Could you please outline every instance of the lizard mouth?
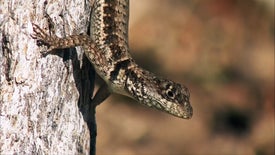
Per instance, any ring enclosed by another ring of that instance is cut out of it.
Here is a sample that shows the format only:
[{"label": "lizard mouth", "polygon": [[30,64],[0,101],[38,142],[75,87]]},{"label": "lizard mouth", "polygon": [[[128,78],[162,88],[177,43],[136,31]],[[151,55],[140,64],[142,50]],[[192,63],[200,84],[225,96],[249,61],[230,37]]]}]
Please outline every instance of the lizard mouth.
[{"label": "lizard mouth", "polygon": [[193,115],[193,109],[189,102],[185,102],[183,107],[179,108],[181,109],[181,112],[175,113],[173,114],[172,112],[171,114],[177,117],[187,119],[191,119]]},{"label": "lizard mouth", "polygon": [[193,115],[193,109],[189,102],[184,102],[184,105],[180,104],[182,105],[178,104],[173,104],[177,106],[166,108],[168,107],[163,107],[163,109],[166,109],[164,110],[174,116],[185,119],[191,119]]},{"label": "lizard mouth", "polygon": [[186,119],[191,119],[193,115],[193,109],[189,103],[188,102],[189,105],[184,108],[184,112],[185,111],[183,115],[183,118]]}]

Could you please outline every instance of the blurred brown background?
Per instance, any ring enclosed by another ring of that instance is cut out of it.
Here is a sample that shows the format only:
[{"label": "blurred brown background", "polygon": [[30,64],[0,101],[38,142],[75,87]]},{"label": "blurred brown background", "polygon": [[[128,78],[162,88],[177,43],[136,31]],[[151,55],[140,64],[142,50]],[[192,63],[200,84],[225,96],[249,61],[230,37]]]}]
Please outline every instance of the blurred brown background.
[{"label": "blurred brown background", "polygon": [[187,86],[191,92],[191,103],[195,112],[191,121],[177,118],[156,110],[145,107],[130,99],[118,95],[114,95],[97,108],[97,123],[98,127],[97,148],[97,155],[171,155],[183,155],[269,155],[274,154],[274,0],[131,0],[130,25],[129,35],[131,52],[139,65],[155,73],[172,79]]}]

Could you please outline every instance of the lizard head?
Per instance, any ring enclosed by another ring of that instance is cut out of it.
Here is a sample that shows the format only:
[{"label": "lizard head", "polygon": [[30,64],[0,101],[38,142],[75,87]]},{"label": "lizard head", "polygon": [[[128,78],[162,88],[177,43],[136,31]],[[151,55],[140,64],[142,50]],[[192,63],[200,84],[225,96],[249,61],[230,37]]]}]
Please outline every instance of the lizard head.
[{"label": "lizard head", "polygon": [[128,76],[126,83],[126,88],[133,98],[146,105],[147,106],[155,108],[159,110],[163,111],[180,118],[188,119],[192,118],[193,110],[189,101],[190,95],[189,91],[186,87],[167,79],[160,77],[158,77],[146,71],[142,71],[138,73],[136,72],[131,72]]}]

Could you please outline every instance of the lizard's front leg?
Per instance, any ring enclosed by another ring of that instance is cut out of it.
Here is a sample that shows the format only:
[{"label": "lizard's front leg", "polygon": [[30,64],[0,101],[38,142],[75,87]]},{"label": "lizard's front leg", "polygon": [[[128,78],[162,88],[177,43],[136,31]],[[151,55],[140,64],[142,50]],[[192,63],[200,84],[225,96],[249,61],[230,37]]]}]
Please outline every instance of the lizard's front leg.
[{"label": "lizard's front leg", "polygon": [[55,49],[60,49],[69,48],[77,46],[89,45],[93,47],[94,47],[94,43],[93,42],[88,35],[80,34],[82,35],[72,35],[64,38],[60,38],[58,37],[53,33],[51,33],[51,35],[48,34],[37,25],[33,23],[33,29],[34,33],[31,36],[49,47],[47,51],[51,51]]},{"label": "lizard's front leg", "polygon": [[[60,38],[58,37],[53,33],[51,33],[51,35],[48,34],[37,25],[33,23],[33,28],[34,34],[30,35],[34,38],[43,43],[49,47],[47,51],[45,52],[49,52],[55,49],[61,49],[73,47],[78,46],[83,46],[85,51],[85,53],[90,53],[86,56],[90,56],[96,53],[95,52],[95,51],[99,52],[96,48],[94,43],[91,38],[87,35],[72,35],[64,38]],[[91,104],[95,107],[105,100],[110,94],[110,91],[108,90],[108,86],[105,84],[99,88],[94,97]]]}]

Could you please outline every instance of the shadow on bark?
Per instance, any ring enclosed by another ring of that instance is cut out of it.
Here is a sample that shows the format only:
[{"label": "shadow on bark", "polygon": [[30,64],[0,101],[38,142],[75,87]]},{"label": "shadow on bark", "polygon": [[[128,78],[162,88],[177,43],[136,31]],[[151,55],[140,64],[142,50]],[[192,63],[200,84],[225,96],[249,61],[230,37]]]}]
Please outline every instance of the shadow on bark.
[{"label": "shadow on bark", "polygon": [[[91,103],[94,90],[95,82],[95,71],[93,67],[87,58],[84,53],[83,57],[82,66],[80,69],[80,61],[78,60],[73,60],[73,69],[74,73],[73,73],[75,81],[76,81],[76,86],[78,90],[79,94],[79,98],[78,105],[79,109],[83,116],[85,122],[86,122],[89,129],[90,137],[90,155],[95,155],[96,149],[96,138],[97,132],[95,116],[95,108]],[[73,56],[77,52],[73,52],[72,58],[77,58],[77,56]],[[66,56],[63,57],[66,59]]]}]

